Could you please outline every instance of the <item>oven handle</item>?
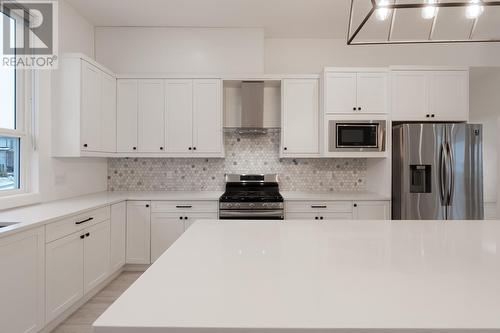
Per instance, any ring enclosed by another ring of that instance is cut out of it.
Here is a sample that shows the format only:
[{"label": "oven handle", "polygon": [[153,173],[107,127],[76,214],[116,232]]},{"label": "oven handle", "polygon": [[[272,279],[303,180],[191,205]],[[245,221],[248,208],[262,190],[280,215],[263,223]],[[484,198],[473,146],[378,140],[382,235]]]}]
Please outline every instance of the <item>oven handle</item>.
[{"label": "oven handle", "polygon": [[257,216],[281,217],[283,217],[284,213],[283,210],[224,210],[219,212],[219,217],[231,217],[250,216],[248,217]]}]

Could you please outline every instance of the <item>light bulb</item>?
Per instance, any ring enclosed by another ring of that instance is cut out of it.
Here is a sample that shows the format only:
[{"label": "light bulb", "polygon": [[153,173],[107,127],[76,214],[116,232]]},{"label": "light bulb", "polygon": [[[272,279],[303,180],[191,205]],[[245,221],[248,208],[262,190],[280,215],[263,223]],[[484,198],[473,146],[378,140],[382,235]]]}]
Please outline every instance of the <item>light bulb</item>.
[{"label": "light bulb", "polygon": [[[378,20],[382,21],[386,20],[389,16],[390,12],[390,9],[386,8],[380,8],[376,10],[376,16]],[[381,0],[378,2],[378,6],[380,7],[384,7],[390,4],[388,0]]]},{"label": "light bulb", "polygon": [[466,9],[465,15],[467,19],[475,19],[479,17],[483,12],[485,7],[481,6],[482,1],[480,0],[471,0],[470,3],[471,3]]},{"label": "light bulb", "polygon": [[432,19],[437,15],[438,9],[433,5],[438,1],[436,0],[426,0],[427,6],[424,7],[421,14],[423,19]]}]

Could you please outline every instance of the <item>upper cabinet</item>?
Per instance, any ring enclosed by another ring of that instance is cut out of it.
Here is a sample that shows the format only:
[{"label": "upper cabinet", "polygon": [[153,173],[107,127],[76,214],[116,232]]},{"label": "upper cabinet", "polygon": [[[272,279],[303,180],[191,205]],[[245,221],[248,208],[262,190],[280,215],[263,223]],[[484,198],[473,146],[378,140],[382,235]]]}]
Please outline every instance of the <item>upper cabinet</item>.
[{"label": "upper cabinet", "polygon": [[308,157],[320,155],[320,147],[319,98],[319,80],[315,79],[286,79],[282,81],[282,129],[281,152],[281,157]]},{"label": "upper cabinet", "polygon": [[53,155],[58,156],[68,157],[89,156],[103,156],[107,154],[116,152],[116,79],[111,72],[88,58],[74,55],[61,58],[60,67],[54,76],[54,101],[55,107],[53,111]]},{"label": "upper cabinet", "polygon": [[364,113],[370,113],[381,114],[388,113],[388,82],[388,78],[387,70],[383,69],[353,69],[351,72],[349,69],[327,68],[324,74],[324,108],[326,114],[341,114]]},{"label": "upper cabinet", "polygon": [[118,79],[118,151],[121,155],[126,153],[131,156],[141,156],[145,154],[161,157],[224,157],[223,145],[222,98],[221,80],[215,79],[201,79],[197,80],[187,79],[150,80],[144,79],[132,80],[128,79]]},{"label": "upper cabinet", "polygon": [[393,70],[391,76],[392,84],[392,117],[393,121],[449,121],[466,122],[469,118],[469,72],[465,69],[457,69],[455,70]]}]

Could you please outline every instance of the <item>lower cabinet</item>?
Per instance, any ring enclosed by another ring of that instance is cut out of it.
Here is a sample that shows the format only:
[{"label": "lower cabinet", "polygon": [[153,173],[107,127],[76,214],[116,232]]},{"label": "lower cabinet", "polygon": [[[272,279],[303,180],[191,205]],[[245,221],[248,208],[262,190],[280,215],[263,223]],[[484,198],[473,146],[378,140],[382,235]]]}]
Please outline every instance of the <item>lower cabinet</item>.
[{"label": "lower cabinet", "polygon": [[203,219],[217,219],[217,213],[187,213],[183,214],[173,213],[153,213],[151,217],[151,261],[154,262],[192,225],[196,220]]},{"label": "lower cabinet", "polygon": [[389,201],[361,201],[353,203],[353,218],[356,220],[391,220],[391,206]]},{"label": "lower cabinet", "polygon": [[107,278],[109,271],[110,241],[110,221],[108,220],[46,244],[46,323],[50,322],[69,308],[85,294]]},{"label": "lower cabinet", "polygon": [[110,272],[114,272],[121,268],[125,264],[126,258],[126,221],[127,207],[126,202],[120,202],[122,203],[115,204],[111,206],[111,216],[110,237],[111,241],[110,254]]},{"label": "lower cabinet", "polygon": [[44,227],[5,237],[0,239],[0,265],[1,269],[0,278],[0,331],[12,333],[34,333],[42,329],[44,325],[44,302],[45,250]]},{"label": "lower cabinet", "polygon": [[315,220],[319,221],[340,220],[391,220],[390,201],[329,201],[324,201],[320,202],[316,201],[291,201],[286,203],[286,220]]},{"label": "lower cabinet", "polygon": [[150,244],[151,234],[151,220],[150,207],[151,203],[148,201],[127,201],[127,216],[126,259],[126,263],[131,264],[150,264],[151,262]]}]

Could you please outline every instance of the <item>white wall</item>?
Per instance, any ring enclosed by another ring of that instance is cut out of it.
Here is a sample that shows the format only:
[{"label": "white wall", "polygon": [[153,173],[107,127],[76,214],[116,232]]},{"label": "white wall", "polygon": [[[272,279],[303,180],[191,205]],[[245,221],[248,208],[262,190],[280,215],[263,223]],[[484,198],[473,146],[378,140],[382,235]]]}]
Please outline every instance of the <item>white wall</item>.
[{"label": "white wall", "polygon": [[497,200],[497,153],[498,133],[497,122],[500,118],[500,67],[482,67],[480,68],[472,68],[470,75],[470,121],[474,123],[481,123],[484,127],[483,137],[484,143],[483,147],[484,151],[484,188],[485,202],[494,204]]},{"label": "white wall", "polygon": [[[51,73],[43,70],[40,74],[39,95],[39,132],[40,180],[39,189],[43,201],[53,200],[106,190],[107,186],[107,159],[91,159],[87,158],[77,159],[51,158],[51,95],[58,92],[51,91]],[[64,1],[60,0],[59,5],[60,28],[59,37],[60,53],[71,52],[80,52],[92,57],[94,48],[93,39],[93,26],[89,23]]]},{"label": "white wall", "polygon": [[265,39],[265,72],[270,73],[320,73],[325,66],[373,66],[406,65],[481,66],[500,66],[500,43],[479,44],[475,43],[465,44],[417,45],[389,45],[367,46],[347,46],[345,40],[333,39]]},{"label": "white wall", "polygon": [[95,32],[96,60],[117,73],[129,74],[146,73],[189,73],[202,74],[225,73],[259,73],[264,71],[264,29],[197,28],[115,27],[98,27]]}]

